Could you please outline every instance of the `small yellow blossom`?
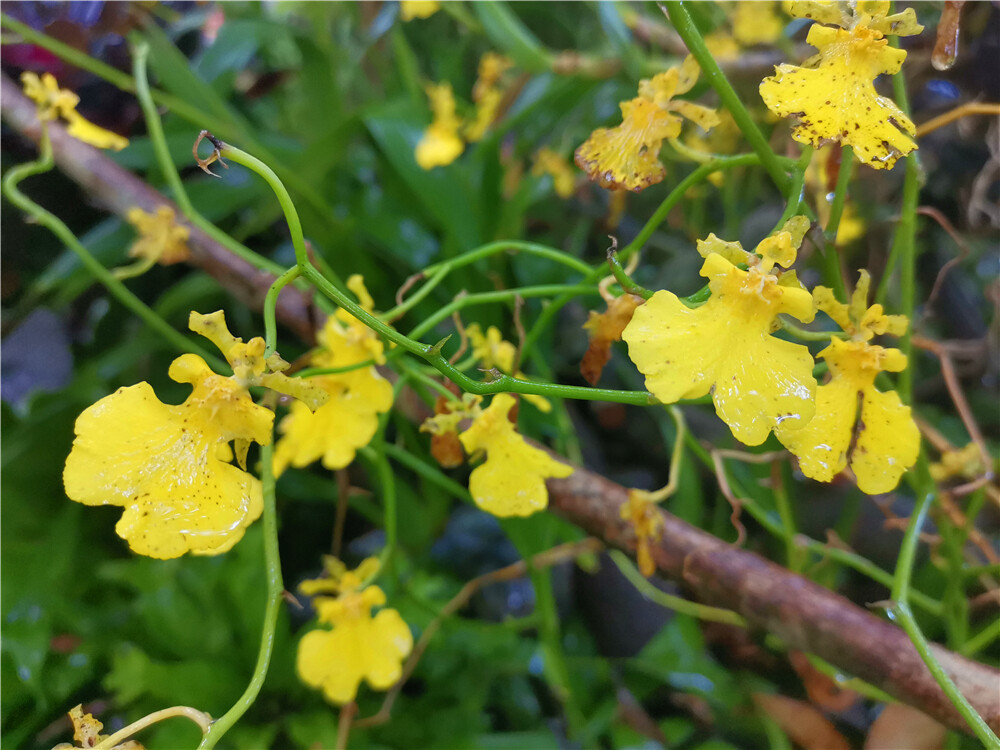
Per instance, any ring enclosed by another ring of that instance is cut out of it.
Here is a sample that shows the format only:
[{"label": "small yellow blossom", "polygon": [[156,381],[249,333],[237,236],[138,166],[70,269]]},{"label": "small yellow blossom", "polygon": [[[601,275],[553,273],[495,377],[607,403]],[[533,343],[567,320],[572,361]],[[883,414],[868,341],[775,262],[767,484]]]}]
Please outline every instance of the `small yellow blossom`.
[{"label": "small yellow blossom", "polygon": [[464,133],[467,141],[474,142],[481,140],[496,118],[503,99],[503,91],[498,84],[503,73],[513,66],[513,62],[506,57],[492,51],[484,54],[480,61],[478,69],[478,78],[473,88],[472,97],[476,107],[473,119],[465,125]]},{"label": "small yellow blossom", "polygon": [[425,19],[433,15],[440,9],[441,3],[437,0],[400,0],[400,17],[405,22],[412,20],[416,18]]},{"label": "small yellow blossom", "polygon": [[576,178],[568,160],[561,156],[549,147],[543,147],[535,154],[534,163],[531,173],[535,176],[548,175],[552,177],[554,190],[560,198],[569,198],[574,194]]},{"label": "small yellow blossom", "polygon": [[[466,331],[472,350],[473,356],[477,361],[481,368],[488,370],[495,368],[506,374],[522,379],[529,379],[520,369],[515,372],[517,349],[512,343],[504,340],[498,328],[491,325],[484,335],[480,325],[475,323],[467,326]],[[545,413],[551,411],[551,403],[543,397],[536,394],[522,394],[523,399]]]},{"label": "small yellow blossom", "polygon": [[708,33],[704,38],[705,45],[714,59],[718,62],[732,62],[739,59],[740,53],[740,45],[731,33],[721,29]]},{"label": "small yellow blossom", "polygon": [[915,463],[919,451],[920,435],[908,406],[903,405],[895,391],[881,392],[874,385],[875,378],[882,371],[899,372],[906,368],[907,358],[897,349],[888,349],[869,343],[874,336],[888,333],[897,336],[905,331],[907,321],[904,316],[885,315],[881,305],[866,306],[870,280],[868,272],[863,270],[849,306],[838,302],[828,288],[818,287],[813,291],[817,307],[825,312],[850,336],[849,340],[833,339],[831,345],[817,355],[827,360],[832,378],[816,390],[816,416],[803,428],[788,433],[780,426],[776,431],[777,438],[797,457],[803,474],[819,481],[830,481],[850,463],[860,489],[868,495],[888,492],[895,488],[902,474]]},{"label": "small yellow blossom", "polygon": [[129,210],[126,217],[129,223],[135,227],[139,235],[129,250],[129,256],[166,265],[182,262],[190,258],[190,250],[187,244],[191,232],[188,227],[177,223],[175,212],[168,206],[161,204],[154,213],[147,213],[140,208],[135,207]]},{"label": "small yellow blossom", "polygon": [[759,0],[755,2],[736,2],[731,18],[734,39],[742,45],[749,46],[760,44],[771,44],[781,37],[785,24],[780,13],[780,4],[774,0]]},{"label": "small yellow blossom", "polygon": [[962,448],[945,450],[941,455],[939,461],[929,465],[930,476],[937,482],[943,482],[956,477],[965,480],[972,480],[984,473],[986,468],[983,463],[983,457],[978,445],[972,441]]},{"label": "small yellow blossom", "polygon": [[[773,337],[777,314],[785,313],[807,323],[813,319],[815,310],[812,298],[791,273],[781,274],[774,266],[790,267],[809,223],[805,217],[795,217],[777,234],[760,242],[755,254],[744,251],[738,242],[724,242],[713,235],[698,244],[699,253],[705,258],[700,274],[708,278],[712,296],[701,307],[689,308],[669,291],[660,290],[636,310],[622,337],[628,344],[630,357],[646,378],[646,388],[664,404],[711,394],[718,414],[728,425],[736,438],[747,445],[759,445],[778,424],[788,429],[804,425],[813,417],[816,382],[812,375],[813,359],[806,347]],[[748,270],[742,271],[737,264],[747,264]]]},{"label": "small yellow blossom", "polygon": [[70,136],[96,147],[120,151],[128,145],[128,140],[117,134],[99,127],[83,118],[76,110],[80,98],[71,91],[59,88],[56,80],[51,73],[46,73],[40,78],[36,73],[24,72],[21,77],[25,95],[36,102],[39,121],[53,121],[61,117],[68,125],[67,132]]},{"label": "small yellow blossom", "polygon": [[[289,466],[304,467],[321,458],[323,466],[329,469],[344,468],[353,461],[356,451],[370,442],[378,428],[378,415],[391,409],[393,392],[392,385],[380,375],[373,364],[341,373],[314,376],[308,380],[329,395],[327,402],[314,411],[298,401],[291,403],[289,414],[279,423],[279,431],[283,436],[277,443],[274,456],[274,475],[279,476]],[[311,357],[311,365],[322,368],[344,368],[370,361],[384,362],[383,345],[377,334],[344,310],[330,316],[318,336],[320,347]],[[348,279],[348,285],[359,298],[361,306],[370,312],[375,308],[359,274]]]},{"label": "small yellow blossom", "polygon": [[[72,709],[68,713],[74,729],[74,741],[79,744],[60,743],[52,748],[54,750],[82,750],[101,746],[112,735],[102,734],[103,724],[91,714],[83,711],[82,705],[78,705]],[[144,745],[134,740],[129,740],[107,748],[107,750],[144,750]]]},{"label": "small yellow blossom", "polygon": [[[308,383],[286,377],[279,371],[288,366],[275,357],[264,359],[265,341],[256,337],[245,344],[228,331],[222,311],[207,315],[192,313],[189,328],[214,341],[233,368],[233,378],[215,374],[200,356],[186,353],[173,361],[167,373],[175,382],[191,384],[194,390],[180,406],[162,404],[147,382],[123,388],[86,409],[76,421],[76,437],[64,470],[64,485],[69,499],[88,505],[121,505],[125,510],[115,529],[136,553],[164,560],[185,554],[216,555],[231,549],[262,511],[261,482],[245,471],[247,452],[252,441],[266,446],[271,440],[273,412],[253,402],[247,388],[258,384],[304,400],[316,408],[327,396]],[[234,455],[239,466],[228,463]]]},{"label": "small yellow blossom", "polygon": [[[815,19],[806,41],[820,51],[801,67],[785,64],[776,67],[775,76],[765,79],[760,86],[761,96],[771,111],[782,117],[795,116],[799,121],[791,131],[795,139],[818,147],[832,140],[852,147],[859,160],[876,169],[892,168],[897,159],[916,148],[914,124],[892,100],[877,94],[872,82],[879,74],[898,74],[907,52],[889,46],[886,34],[913,35],[922,31],[912,8],[889,16],[890,2],[858,2],[850,15],[846,3],[794,2],[791,15]],[[842,27],[831,28],[823,23]]]},{"label": "small yellow blossom", "polygon": [[499,517],[527,516],[545,508],[549,500],[544,479],[570,476],[573,471],[571,467],[553,459],[545,452],[528,444],[508,419],[508,415],[516,400],[509,394],[496,394],[489,405],[459,437],[467,453],[471,455],[477,451],[486,451],[486,460],[471,473],[469,487],[473,499],[480,508]]},{"label": "small yellow blossom", "polygon": [[362,679],[375,690],[387,690],[401,678],[403,660],[408,656],[413,646],[412,633],[396,610],[384,608],[373,617],[371,609],[386,605],[386,596],[378,586],[364,584],[378,569],[378,560],[370,557],[354,571],[346,571],[340,562],[330,558],[327,562],[329,577],[303,583],[300,587],[305,594],[317,595],[313,602],[320,622],[331,629],[316,629],[306,634],[300,642],[297,654],[297,670],[300,677],[309,686],[321,690],[329,702],[341,705],[354,701]]},{"label": "small yellow blossom", "polygon": [[690,91],[697,81],[699,69],[693,57],[689,56],[680,67],[672,68],[649,79],[640,81],[637,97],[620,105],[623,122],[615,128],[599,128],[575,151],[575,163],[605,189],[626,189],[638,192],[664,179],[665,169],[658,159],[663,140],[680,135],[682,117],[694,121],[706,131],[718,123],[718,115],[711,109],[683,100],[674,101],[675,96]]},{"label": "small yellow blossom", "polygon": [[663,518],[656,503],[651,500],[651,493],[641,490],[631,489],[628,494],[628,501],[621,506],[620,517],[631,522],[637,539],[637,558],[638,568],[642,575],[649,577],[656,571],[656,564],[652,555],[652,546],[662,538],[663,528]]},{"label": "small yellow blossom", "polygon": [[433,115],[433,122],[425,131],[416,148],[415,158],[419,166],[426,170],[452,163],[464,151],[464,144],[459,134],[462,123],[456,112],[456,105],[451,85],[447,83],[427,85],[426,91]]}]

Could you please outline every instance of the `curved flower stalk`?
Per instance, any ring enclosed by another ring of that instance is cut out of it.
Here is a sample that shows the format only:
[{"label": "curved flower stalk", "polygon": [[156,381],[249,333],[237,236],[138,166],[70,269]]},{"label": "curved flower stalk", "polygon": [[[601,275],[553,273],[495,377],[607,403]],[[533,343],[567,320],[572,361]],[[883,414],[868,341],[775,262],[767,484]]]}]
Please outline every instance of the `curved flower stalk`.
[{"label": "curved flower stalk", "polygon": [[387,690],[401,678],[403,661],[413,648],[412,633],[396,610],[385,608],[373,616],[372,608],[385,606],[386,594],[378,587],[364,583],[378,573],[378,558],[367,558],[355,571],[347,571],[342,563],[334,558],[326,558],[326,577],[305,581],[300,586],[301,592],[315,597],[313,601],[320,622],[331,629],[313,629],[301,639],[297,654],[297,670],[300,677],[307,685],[322,691],[327,700],[340,706],[353,701],[363,679],[375,690]]},{"label": "curved flower stalk", "polygon": [[[86,409],[76,421],[76,437],[62,476],[68,498],[87,505],[121,505],[125,510],[115,529],[137,554],[165,560],[185,554],[214,555],[227,551],[242,538],[244,531],[262,512],[261,482],[246,471],[246,456],[252,441],[265,446],[271,439],[274,413],[252,401],[248,387],[263,386],[294,397],[316,408],[328,398],[324,392],[304,380],[288,378],[279,371],[288,367],[276,356],[264,360],[265,342],[259,337],[244,343],[229,332],[222,311],[207,315],[191,312],[189,329],[210,339],[223,352],[234,373],[230,378],[217,374],[196,354],[185,354],[172,361],[168,373],[173,380],[193,386],[192,394],[178,407],[161,403],[147,382],[122,388]],[[238,466],[229,463],[235,455]]]},{"label": "curved flower stalk", "polygon": [[119,151],[128,146],[128,140],[120,135],[104,129],[90,122],[77,112],[76,108],[80,100],[76,94],[66,89],[60,89],[54,76],[50,73],[45,73],[41,77],[31,72],[23,72],[21,78],[25,95],[37,103],[38,119],[43,122],[53,121],[61,118],[68,124],[67,133],[74,138],[99,148]]},{"label": "curved flower stalk", "polygon": [[[513,343],[504,340],[498,328],[491,325],[484,334],[479,324],[473,323],[465,329],[471,346],[473,355],[480,367],[486,370],[495,369],[521,379],[528,379],[524,373],[516,368],[517,350]],[[551,403],[544,397],[534,394],[525,394],[521,397],[544,413],[551,412]]]},{"label": "curved flower stalk", "polygon": [[789,431],[807,424],[813,416],[816,382],[812,375],[813,359],[806,347],[772,337],[780,313],[788,314],[806,323],[814,319],[814,301],[792,272],[783,274],[776,266],[791,267],[809,222],[805,217],[793,217],[779,233],[760,242],[755,253],[747,253],[738,242],[724,242],[713,235],[698,244],[698,251],[705,259],[700,274],[709,279],[710,299],[698,308],[689,308],[670,291],[660,290],[635,311],[621,338],[628,343],[629,356],[646,378],[646,388],[664,404],[711,394],[719,417],[728,424],[735,438],[748,445],[760,445],[779,424]]},{"label": "curved flower stalk", "polygon": [[851,337],[847,340],[833,339],[830,346],[817,354],[829,363],[831,380],[817,389],[815,417],[804,428],[789,432],[779,426],[775,435],[799,460],[800,468],[805,476],[828,483],[849,464],[862,491],[868,494],[889,492],[896,487],[903,473],[915,464],[919,451],[920,433],[912,417],[910,407],[903,405],[896,391],[881,392],[874,385],[875,378],[881,371],[900,372],[907,366],[907,357],[897,349],[888,349],[869,343],[875,335],[888,334],[899,336],[905,332],[908,320],[902,315],[885,315],[881,305],[866,306],[871,277],[863,270],[849,306],[838,302],[829,288],[817,287],[813,293],[818,309],[823,310]]},{"label": "curved flower stalk", "polygon": [[886,35],[909,36],[923,31],[912,8],[889,16],[889,1],[859,1],[853,3],[801,1],[791,3],[791,15],[815,20],[808,33],[807,42],[819,50],[818,54],[806,60],[802,67],[785,64],[776,67],[774,76],[763,80],[760,86],[760,94],[770,110],[780,117],[796,117],[799,121],[791,130],[794,139],[817,147],[832,141],[851,146],[860,161],[876,169],[891,169],[899,157],[916,149],[914,124],[893,101],[877,94],[872,81],[880,74],[898,74],[907,52],[889,46]]},{"label": "curved flower stalk", "polygon": [[707,131],[719,123],[717,112],[704,106],[673,98],[691,90],[697,81],[700,70],[693,57],[688,56],[680,66],[640,81],[637,97],[620,104],[622,123],[614,128],[599,128],[575,151],[575,163],[604,189],[640,191],[661,181],[665,175],[665,169],[659,159],[659,153],[664,139],[674,138],[681,133],[682,117],[694,122]]},{"label": "curved flower stalk", "polygon": [[[319,459],[330,470],[345,468],[353,461],[357,450],[370,442],[378,429],[378,415],[391,409],[393,393],[392,385],[380,375],[374,364],[335,374],[313,376],[308,381],[328,395],[326,403],[314,410],[299,401],[291,403],[289,414],[278,424],[282,436],[275,447],[274,466],[275,476],[280,475],[288,466],[303,467]],[[311,365],[321,368],[348,368],[368,362],[383,364],[385,360],[383,345],[377,334],[341,308],[329,318],[318,336],[320,347],[310,358]],[[359,304],[368,312],[374,311],[374,304],[359,274],[348,278],[347,285],[359,299]]]}]

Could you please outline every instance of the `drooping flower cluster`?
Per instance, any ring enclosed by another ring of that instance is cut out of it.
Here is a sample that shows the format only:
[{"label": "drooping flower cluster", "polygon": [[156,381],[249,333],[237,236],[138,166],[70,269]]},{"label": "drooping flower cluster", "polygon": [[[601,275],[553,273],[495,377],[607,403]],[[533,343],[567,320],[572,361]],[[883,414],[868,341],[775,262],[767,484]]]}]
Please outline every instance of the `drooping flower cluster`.
[{"label": "drooping flower cluster", "polygon": [[[477,454],[485,454],[485,460],[470,474],[469,487],[473,499],[480,508],[498,517],[527,516],[547,507],[548,495],[544,480],[569,476],[574,471],[571,467],[552,458],[544,451],[529,445],[510,420],[509,414],[517,401],[509,394],[496,394],[487,409],[480,408],[481,396],[468,396],[462,401],[449,402],[448,407],[426,421],[420,429],[436,436],[456,435],[466,453],[475,458]],[[473,420],[468,428],[458,434],[459,424],[468,419]]]},{"label": "drooping flower cluster", "polygon": [[504,93],[501,81],[504,73],[514,65],[508,58],[493,52],[487,52],[480,60],[477,80],[471,93],[475,107],[472,117],[465,119],[458,115],[454,94],[450,83],[429,84],[426,89],[433,119],[415,148],[415,158],[418,165],[426,170],[452,163],[464,150],[466,142],[475,142],[481,140],[497,117]]},{"label": "drooping flower cluster", "polygon": [[[192,385],[192,393],[178,407],[161,403],[147,382],[121,388],[85,410],[76,421],[76,437],[64,470],[64,486],[70,499],[88,505],[121,505],[125,510],[115,529],[134,552],[159,559],[174,558],[184,554],[215,555],[229,550],[243,535],[244,531],[262,512],[261,482],[245,470],[247,453],[252,442],[267,446],[271,439],[274,413],[252,401],[248,388],[258,385],[291,395],[315,409],[326,400],[327,394],[304,380],[289,378],[280,372],[288,366],[277,355],[264,359],[265,341],[259,337],[244,343],[229,332],[222,311],[207,315],[192,312],[189,323],[191,330],[211,340],[225,356],[234,373],[230,378],[217,374],[196,354],[184,354],[173,361],[168,372],[173,381]],[[235,455],[238,466],[229,463]]]},{"label": "drooping flower cluster", "polygon": [[[380,375],[374,365],[385,363],[382,341],[374,332],[343,309],[329,317],[318,335],[319,349],[311,355],[310,362],[314,367],[347,370],[339,373],[317,375],[309,378],[311,384],[329,395],[326,403],[314,411],[301,402],[292,402],[289,413],[278,425],[282,436],[275,447],[274,462],[275,475],[280,475],[289,466],[304,467],[318,460],[328,469],[344,468],[353,461],[356,451],[370,442],[378,427],[378,415],[391,409],[393,390],[391,384]],[[374,304],[359,274],[348,278],[347,284],[357,297],[362,308],[373,312]]]},{"label": "drooping flower cluster", "polygon": [[820,481],[830,481],[849,464],[862,491],[869,494],[888,492],[896,486],[903,473],[915,463],[919,452],[920,435],[908,406],[903,405],[896,391],[881,392],[874,385],[875,378],[881,371],[898,372],[906,368],[907,358],[897,349],[888,349],[869,343],[875,335],[889,334],[899,336],[905,332],[907,321],[903,315],[885,315],[881,305],[867,306],[870,277],[863,269],[850,305],[838,302],[829,288],[817,287],[813,293],[818,308],[828,314],[850,337],[846,341],[835,337],[829,346],[817,355],[827,361],[832,376],[829,382],[818,387],[816,394],[816,414],[806,426],[789,432],[780,425],[776,431],[777,438],[799,459],[799,467],[805,475]]},{"label": "drooping flower cluster", "polygon": [[75,110],[80,100],[76,94],[66,89],[60,89],[54,76],[50,73],[45,73],[41,77],[31,72],[24,72],[21,76],[25,95],[37,103],[38,119],[43,122],[54,121],[61,118],[67,123],[67,133],[74,138],[99,148],[111,149],[119,151],[128,146],[128,139],[91,123]]},{"label": "drooping flower cluster", "polygon": [[386,596],[378,586],[366,584],[377,573],[379,565],[376,558],[365,559],[355,571],[348,571],[338,559],[326,558],[326,576],[303,582],[299,587],[303,593],[314,597],[313,604],[320,622],[331,627],[312,630],[300,640],[297,655],[297,672],[306,684],[322,691],[327,700],[340,706],[354,700],[362,679],[374,690],[387,690],[401,678],[403,660],[408,656],[413,646],[412,633],[396,609],[383,608],[373,616],[372,608],[385,606]]},{"label": "drooping flower cluster", "polygon": [[680,66],[640,81],[637,97],[620,104],[622,123],[614,128],[599,128],[575,151],[575,162],[595,182],[605,189],[624,189],[638,192],[661,181],[665,175],[665,169],[658,157],[664,140],[677,137],[681,133],[682,117],[697,123],[706,131],[718,124],[718,116],[714,110],[691,102],[673,98],[691,90],[697,81],[700,71],[694,57],[688,56]]},{"label": "drooping flower cluster", "polygon": [[629,356],[646,378],[646,388],[664,403],[704,396],[711,392],[717,412],[738,440],[748,445],[759,445],[778,424],[790,429],[806,424],[813,417],[816,382],[812,375],[813,359],[806,347],[773,337],[778,315],[784,313],[808,323],[815,313],[812,297],[797,280],[794,272],[782,273],[777,267],[789,268],[795,262],[796,252],[809,223],[804,217],[795,217],[777,234],[762,241],[753,253],[748,253],[736,242],[725,242],[711,235],[697,246],[704,260],[700,274],[709,279],[710,299],[698,308],[687,307],[675,294],[661,289],[636,310],[621,337],[628,343]]},{"label": "drooping flower cluster", "polygon": [[816,146],[832,141],[851,146],[860,161],[876,169],[892,168],[897,159],[916,148],[914,124],[892,100],[878,95],[872,82],[880,74],[898,74],[907,52],[889,46],[886,35],[909,36],[923,31],[912,8],[889,16],[889,0],[856,0],[852,3],[800,0],[791,4],[791,15],[815,20],[808,33],[807,42],[820,51],[800,67],[788,64],[777,65],[774,77],[766,78],[760,85],[761,96],[771,111],[779,116],[798,118],[791,134],[796,140]]}]

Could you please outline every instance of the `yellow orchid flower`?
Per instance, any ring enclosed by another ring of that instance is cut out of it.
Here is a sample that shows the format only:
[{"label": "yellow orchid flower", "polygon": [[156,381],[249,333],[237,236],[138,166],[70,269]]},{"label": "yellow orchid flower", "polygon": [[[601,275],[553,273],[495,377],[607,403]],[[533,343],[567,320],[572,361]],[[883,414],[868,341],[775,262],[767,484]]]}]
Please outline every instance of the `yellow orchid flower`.
[{"label": "yellow orchid flower", "polygon": [[400,0],[400,19],[405,22],[418,18],[425,19],[433,15],[440,9],[441,3],[437,0]]},{"label": "yellow orchid flower", "polygon": [[378,560],[370,557],[355,571],[345,571],[339,561],[331,561],[335,578],[304,582],[301,588],[305,593],[316,594],[336,593],[336,596],[317,595],[314,602],[319,621],[332,628],[312,630],[303,637],[299,644],[296,663],[299,676],[307,685],[320,690],[330,702],[340,705],[353,701],[363,679],[375,690],[387,690],[401,678],[403,661],[412,650],[413,640],[409,628],[396,610],[384,608],[373,617],[371,610],[386,603],[385,593],[377,586],[364,586],[364,581],[377,571]]},{"label": "yellow orchid flower", "polygon": [[755,2],[736,2],[731,17],[734,39],[740,44],[746,46],[761,44],[771,44],[781,37],[785,24],[780,12],[780,3],[775,0],[759,0]]},{"label": "yellow orchid flower", "polygon": [[552,458],[545,452],[528,444],[509,420],[508,414],[516,401],[510,394],[496,394],[489,405],[459,437],[467,453],[471,455],[478,451],[486,451],[486,461],[471,472],[469,487],[473,499],[480,508],[498,517],[527,516],[545,508],[549,500],[544,479],[570,476],[573,471],[571,467]]},{"label": "yellow orchid flower", "polygon": [[[192,394],[179,406],[161,404],[148,382],[122,388],[86,409],[76,421],[76,437],[64,470],[64,485],[69,499],[88,505],[121,505],[125,510],[115,529],[135,553],[162,559],[173,558],[185,554],[213,555],[228,551],[263,510],[261,482],[245,471],[247,452],[252,441],[265,446],[271,441],[273,412],[253,402],[247,388],[258,384],[301,399],[315,407],[324,401],[327,395],[305,381],[288,378],[279,371],[287,366],[277,358],[264,359],[264,340],[256,337],[245,344],[228,331],[222,311],[207,315],[192,313],[188,327],[214,341],[235,371],[232,377],[217,375],[199,355],[185,354],[172,361],[168,373],[174,381],[193,385]],[[228,463],[235,454],[239,467]]]},{"label": "yellow orchid flower", "polygon": [[138,239],[130,246],[129,256],[167,265],[183,262],[190,257],[190,250],[187,244],[191,232],[188,227],[177,223],[175,212],[168,206],[161,204],[154,213],[148,213],[137,207],[130,209],[126,215],[127,221],[135,227],[139,235]]},{"label": "yellow orchid flower", "polygon": [[496,118],[503,98],[503,91],[498,84],[503,73],[514,65],[509,58],[491,51],[484,54],[480,60],[478,68],[478,77],[472,91],[472,99],[476,106],[474,117],[465,127],[465,137],[468,142],[475,142],[481,140]]},{"label": "yellow orchid flower", "polygon": [[549,147],[543,147],[536,152],[531,172],[535,176],[548,175],[552,177],[554,190],[559,197],[568,198],[572,196],[575,190],[576,178],[568,160],[561,156]]},{"label": "yellow orchid flower", "polygon": [[[774,266],[790,267],[809,223],[805,217],[795,217],[777,234],[762,241],[753,253],[747,253],[737,242],[724,242],[713,235],[698,244],[699,253],[705,258],[700,274],[708,278],[712,297],[698,308],[689,308],[669,291],[660,290],[636,310],[622,337],[628,344],[630,358],[646,377],[646,388],[664,404],[711,394],[719,416],[728,424],[735,438],[748,445],[759,445],[780,423],[787,429],[807,424],[813,415],[816,382],[812,375],[813,359],[806,347],[772,337],[778,314],[784,313],[808,323],[815,313],[812,297],[789,272],[779,276]],[[748,270],[741,270],[737,264],[747,264]]]},{"label": "yellow orchid flower", "polygon": [[128,140],[117,134],[94,125],[76,111],[76,107],[79,103],[79,97],[74,93],[65,89],[60,89],[54,76],[50,73],[45,73],[41,77],[31,72],[23,72],[21,78],[25,95],[37,103],[38,119],[43,122],[56,120],[61,117],[68,123],[67,133],[74,138],[99,148],[119,151],[128,146]]},{"label": "yellow orchid flower", "polygon": [[707,130],[718,123],[718,115],[709,108],[682,100],[674,101],[675,96],[690,91],[696,82],[700,71],[694,57],[688,56],[680,67],[674,67],[649,79],[640,80],[637,98],[620,103],[622,123],[614,128],[599,128],[575,151],[575,162],[594,181],[605,189],[626,189],[638,192],[664,179],[665,170],[658,157],[663,140],[676,137],[681,131],[681,117],[692,120]]},{"label": "yellow orchid flower", "polygon": [[[466,328],[466,333],[472,348],[472,354],[482,369],[497,369],[506,374],[512,375],[520,379],[529,379],[520,369],[515,372],[515,361],[517,350],[513,344],[503,339],[499,329],[491,325],[484,335],[479,324],[473,323]],[[551,403],[543,397],[536,394],[523,394],[522,398],[544,413],[551,411]]]},{"label": "yellow orchid flower", "polygon": [[[799,121],[792,129],[793,139],[819,147],[832,140],[851,146],[860,161],[876,169],[892,168],[896,161],[916,148],[914,124],[892,100],[877,94],[872,82],[879,74],[898,74],[907,52],[889,46],[885,35],[912,35],[922,32],[912,8],[889,16],[890,2],[859,2],[855,4],[832,2],[793,2],[790,15],[817,20],[809,29],[807,42],[819,50],[818,54],[806,61],[802,67],[785,64],[776,67],[774,76],[763,80],[760,86],[760,94],[770,110],[781,117],[795,116]],[[837,28],[820,24],[835,24]]]},{"label": "yellow orchid flower", "polygon": [[422,169],[427,170],[452,163],[464,151],[464,143],[458,133],[462,125],[461,119],[456,114],[456,105],[451,85],[447,83],[427,85],[426,91],[433,115],[433,120],[424,133],[416,148],[415,157],[417,163]]},{"label": "yellow orchid flower", "polygon": [[[392,385],[380,375],[374,364],[342,373],[314,376],[308,380],[330,396],[325,404],[314,410],[299,402],[292,402],[289,414],[279,423],[279,431],[282,435],[275,448],[274,461],[275,476],[279,476],[288,466],[303,467],[321,459],[323,466],[329,469],[342,469],[353,461],[357,450],[370,442],[378,428],[378,415],[392,408]],[[378,335],[343,309],[329,317],[318,337],[320,348],[311,358],[311,365],[323,368],[345,368],[372,360],[379,363],[384,362],[383,345]],[[348,279],[348,286],[359,299],[359,304],[368,311],[373,311],[374,304],[359,274]]]},{"label": "yellow orchid flower", "polygon": [[620,518],[630,521],[637,539],[636,557],[639,571],[646,577],[653,575],[657,569],[652,554],[652,546],[662,538],[663,528],[663,518],[656,503],[652,498],[652,493],[642,490],[630,489],[628,495],[628,500],[620,507]]},{"label": "yellow orchid flower", "polygon": [[965,480],[971,480],[983,474],[986,469],[979,446],[973,441],[960,449],[948,449],[941,453],[940,460],[929,465],[929,471],[932,478],[937,482],[944,482],[956,477]]},{"label": "yellow orchid flower", "polygon": [[920,434],[908,406],[903,405],[896,391],[880,392],[874,385],[875,378],[882,371],[899,372],[906,368],[907,358],[897,349],[888,349],[868,343],[874,336],[887,333],[898,336],[905,331],[908,322],[904,316],[884,315],[881,305],[866,306],[871,277],[863,270],[849,306],[838,302],[828,288],[818,287],[813,291],[817,307],[827,313],[850,336],[850,340],[832,339],[831,345],[818,354],[829,363],[831,380],[816,390],[816,413],[811,422],[801,429],[786,432],[781,425],[775,435],[799,460],[800,469],[808,477],[828,483],[850,463],[860,489],[867,494],[880,494],[894,489],[903,473],[915,463],[919,452]]},{"label": "yellow orchid flower", "polygon": [[[82,750],[87,748],[102,747],[104,742],[109,739],[112,735],[102,734],[104,724],[90,713],[84,713],[82,704],[74,707],[68,713],[74,729],[74,740],[79,745],[72,745],[68,743],[59,743],[51,750]],[[108,746],[106,750],[145,750],[145,746],[135,740],[127,740],[112,747]]]}]

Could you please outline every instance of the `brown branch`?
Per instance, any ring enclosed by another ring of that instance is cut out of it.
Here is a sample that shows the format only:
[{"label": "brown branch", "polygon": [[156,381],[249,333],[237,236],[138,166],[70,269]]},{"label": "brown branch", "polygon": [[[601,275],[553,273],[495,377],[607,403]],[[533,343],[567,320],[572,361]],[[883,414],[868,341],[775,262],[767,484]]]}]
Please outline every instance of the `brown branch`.
[{"label": "brown branch", "polygon": [[[133,206],[152,213],[160,205],[170,206],[178,216],[183,216],[173,202],[131,172],[119,166],[99,150],[67,135],[64,126],[50,121],[48,125],[55,162],[65,175],[77,183],[87,196],[105,209],[123,218]],[[190,230],[189,246],[191,250],[190,264],[203,270],[217,280],[221,286],[242,302],[254,309],[261,309],[265,295],[275,277],[271,274],[260,270],[234,255],[199,228],[187,223]],[[6,76],[0,75],[1,116],[12,128],[37,144],[41,134],[36,114],[36,105],[24,96],[19,86]],[[305,342],[312,343],[314,339],[314,323],[310,314],[310,303],[303,293],[289,286],[282,291],[278,301],[277,316]]]},{"label": "brown branch", "polygon": [[[968,726],[928,672],[904,631],[843,597],[753,553],[735,547],[661,510],[664,533],[651,552],[661,574],[683,584],[698,601],[739,612],[751,625],[778,636],[791,649],[812,653],[957,730],[969,732]],[[607,544],[635,555],[636,539],[630,524],[620,516],[620,508],[627,500],[627,488],[580,468],[569,478],[549,481],[550,505],[557,513]],[[941,646],[931,644],[937,660],[994,731],[1000,731],[1000,671],[964,658]]]},{"label": "brown branch", "polygon": [[[661,510],[664,534],[651,552],[661,574],[683,584],[695,598],[704,603],[740,612],[751,625],[779,636],[790,648],[817,655],[842,670],[860,678],[955,729],[968,732],[966,724],[938,687],[902,630],[827,589],[747,551],[737,549]],[[64,128],[49,124],[57,166],[106,209],[122,216],[132,205],[148,210],[171,202],[134,175],[118,166],[102,153],[65,135]],[[577,469],[569,478],[549,481],[551,509],[607,544],[635,554],[636,540],[632,526],[619,513],[629,490],[585,469]],[[259,309],[273,277],[237,258],[197,228],[191,227],[192,264],[202,268],[247,305]],[[934,645],[935,656],[993,731],[1000,731],[1000,672]],[[34,106],[8,78],[0,77],[3,118],[16,130],[37,142],[40,135]],[[289,287],[281,295],[277,311],[280,320],[306,341],[312,342],[313,328],[306,296]]]}]

